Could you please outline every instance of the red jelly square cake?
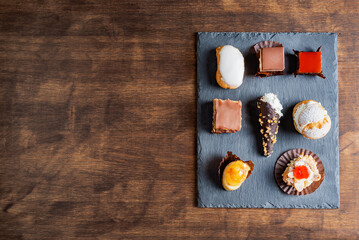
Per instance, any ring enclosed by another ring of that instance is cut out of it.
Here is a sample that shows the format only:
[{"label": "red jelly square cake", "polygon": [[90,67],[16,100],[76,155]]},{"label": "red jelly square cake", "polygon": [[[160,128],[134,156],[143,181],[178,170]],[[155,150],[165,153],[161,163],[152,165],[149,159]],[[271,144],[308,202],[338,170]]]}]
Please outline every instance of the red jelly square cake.
[{"label": "red jelly square cake", "polygon": [[294,76],[298,75],[299,74],[304,74],[318,76],[324,79],[327,78],[323,75],[322,70],[322,54],[320,50],[321,48],[320,46],[316,52],[309,52],[299,51],[293,50],[296,56],[297,56],[298,64],[296,72],[294,72]]},{"label": "red jelly square cake", "polygon": [[299,66],[298,70],[298,74],[304,73],[308,74],[317,73],[321,73],[322,69],[321,60],[322,62],[321,53],[322,52],[299,52],[298,55]]}]

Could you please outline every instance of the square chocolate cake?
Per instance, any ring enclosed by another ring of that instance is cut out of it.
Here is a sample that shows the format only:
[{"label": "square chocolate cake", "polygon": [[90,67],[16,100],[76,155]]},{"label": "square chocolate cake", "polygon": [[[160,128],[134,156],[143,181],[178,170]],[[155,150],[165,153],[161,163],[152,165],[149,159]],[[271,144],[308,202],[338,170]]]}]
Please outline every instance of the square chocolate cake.
[{"label": "square chocolate cake", "polygon": [[266,47],[268,48],[264,48],[260,49],[260,57],[259,61],[260,67],[260,72],[272,72],[283,71],[285,67],[284,58],[284,47]]},{"label": "square chocolate cake", "polygon": [[241,117],[242,101],[237,101],[229,100],[213,99],[213,124],[212,133],[218,134],[223,133],[234,133],[241,130]]}]

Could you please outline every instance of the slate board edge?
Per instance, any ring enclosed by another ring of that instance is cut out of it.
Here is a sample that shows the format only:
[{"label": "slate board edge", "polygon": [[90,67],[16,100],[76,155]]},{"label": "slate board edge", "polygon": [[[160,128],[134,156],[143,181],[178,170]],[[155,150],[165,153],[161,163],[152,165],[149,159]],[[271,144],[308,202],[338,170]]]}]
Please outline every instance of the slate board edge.
[{"label": "slate board edge", "polygon": [[[246,208],[274,208],[297,209],[336,209],[340,208],[340,192],[339,169],[339,154],[337,154],[336,180],[338,183],[337,193],[338,199],[338,204],[334,204],[334,205],[326,203],[315,205],[308,206],[304,205],[284,206],[274,206],[269,202],[263,205],[256,206],[248,205],[244,205],[240,206],[233,204],[217,204],[215,205],[202,203],[199,194],[199,188],[198,188],[200,180],[198,177],[198,173],[200,170],[198,163],[203,160],[200,158],[201,146],[198,131],[200,121],[197,119],[197,182],[197,206],[201,208],[239,208],[237,209]],[[337,44],[337,40],[338,34],[333,32],[197,32],[196,56],[197,56],[197,97],[197,118],[202,111],[199,104],[200,85],[198,80],[199,72],[199,54],[198,54],[200,47],[200,34],[227,34],[231,35],[240,33],[241,34],[245,33],[250,34],[298,34],[296,33],[313,35],[318,34],[326,34],[334,36],[334,46],[335,62],[337,66],[334,77],[336,80],[336,89],[338,94],[338,65]],[[336,106],[336,110],[338,114],[336,115],[337,121],[336,135],[338,136],[338,142],[339,140],[339,101],[337,93]],[[339,141],[336,147],[336,152],[339,153]]]}]

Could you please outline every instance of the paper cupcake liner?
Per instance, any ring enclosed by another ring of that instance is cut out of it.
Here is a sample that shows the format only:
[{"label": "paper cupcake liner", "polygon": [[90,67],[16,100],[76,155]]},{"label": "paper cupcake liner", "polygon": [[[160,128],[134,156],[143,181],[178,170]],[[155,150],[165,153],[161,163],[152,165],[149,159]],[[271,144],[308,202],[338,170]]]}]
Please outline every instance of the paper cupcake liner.
[{"label": "paper cupcake liner", "polygon": [[[282,154],[278,159],[275,165],[274,169],[274,173],[276,181],[279,187],[286,193],[292,195],[305,195],[313,193],[321,184],[324,179],[325,174],[324,171],[324,166],[322,162],[317,155],[309,150],[305,149],[292,149]],[[317,164],[317,167],[319,172],[322,178],[318,181],[314,181],[311,185],[299,192],[293,187],[288,185],[283,181],[283,177],[282,175],[287,167],[287,164],[293,159],[298,157],[302,153],[304,153],[304,155],[309,155],[313,157]]]},{"label": "paper cupcake liner", "polygon": [[260,49],[270,47],[282,47],[283,45],[281,43],[273,41],[263,41],[258,43],[253,46],[254,49],[257,54],[259,53]]}]

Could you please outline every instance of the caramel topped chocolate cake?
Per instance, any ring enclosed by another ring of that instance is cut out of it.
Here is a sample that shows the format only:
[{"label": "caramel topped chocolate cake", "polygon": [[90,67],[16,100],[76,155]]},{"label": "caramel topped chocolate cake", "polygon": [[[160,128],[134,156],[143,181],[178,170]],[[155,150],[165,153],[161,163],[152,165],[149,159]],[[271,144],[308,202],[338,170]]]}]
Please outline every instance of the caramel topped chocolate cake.
[{"label": "caramel topped chocolate cake", "polygon": [[280,75],[284,75],[285,64],[284,49],[281,43],[273,41],[262,41],[253,46],[258,59],[258,68],[257,72],[254,76],[264,77]]},{"label": "caramel topped chocolate cake", "polygon": [[213,99],[213,124],[212,132],[216,134],[223,133],[233,133],[241,130],[241,111],[242,105],[241,101],[224,100],[218,99]]},{"label": "caramel topped chocolate cake", "polygon": [[264,48],[260,50],[260,58],[259,62],[260,66],[260,72],[268,72],[283,71],[285,67],[284,60],[284,48],[282,47],[273,47],[271,48]]}]

